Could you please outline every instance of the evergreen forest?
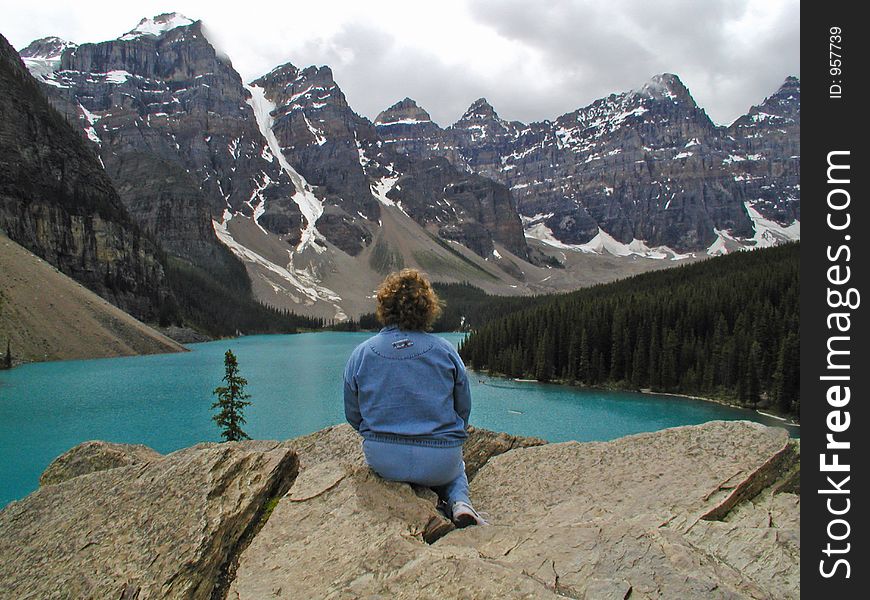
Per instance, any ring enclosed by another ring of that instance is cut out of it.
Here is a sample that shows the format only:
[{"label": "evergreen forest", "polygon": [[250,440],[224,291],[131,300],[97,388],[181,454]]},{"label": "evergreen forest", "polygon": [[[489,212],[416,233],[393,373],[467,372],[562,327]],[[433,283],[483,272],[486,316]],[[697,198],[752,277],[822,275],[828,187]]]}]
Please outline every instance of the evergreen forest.
[{"label": "evergreen forest", "polygon": [[473,369],[514,377],[583,385],[697,395],[754,407],[765,407],[797,417],[800,406],[799,363],[799,242],[777,247],[737,253],[671,269],[657,271],[553,297],[536,299],[530,308],[508,313],[490,308],[491,313],[501,314],[475,329],[459,347],[463,360]]}]

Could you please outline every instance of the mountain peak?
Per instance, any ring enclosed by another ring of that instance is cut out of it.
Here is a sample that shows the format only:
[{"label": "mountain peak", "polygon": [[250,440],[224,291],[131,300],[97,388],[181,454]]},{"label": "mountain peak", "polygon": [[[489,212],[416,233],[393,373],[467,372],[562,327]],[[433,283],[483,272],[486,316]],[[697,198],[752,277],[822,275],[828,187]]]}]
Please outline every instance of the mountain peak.
[{"label": "mountain peak", "polygon": [[788,76],[780,88],[780,90],[790,89],[794,89],[799,90],[800,88],[800,79],[795,76]]},{"label": "mountain peak", "polygon": [[35,40],[18,53],[23,58],[51,60],[59,59],[63,51],[68,48],[75,48],[77,45],[71,42],[67,41],[55,36],[50,36]]},{"label": "mountain peak", "polygon": [[151,36],[158,37],[169,31],[179,27],[184,27],[194,25],[195,21],[175,12],[163,13],[150,18],[143,18],[134,29],[126,33],[119,39],[126,40],[130,40],[145,36]]},{"label": "mountain peak", "polygon": [[330,67],[325,65],[319,67],[315,65],[311,65],[297,72],[296,79],[300,81],[304,81],[312,85],[319,85],[327,87],[337,85],[335,81],[333,73]]},{"label": "mountain peak", "polygon": [[262,86],[266,80],[274,80],[291,81],[297,77],[299,73],[299,69],[292,63],[288,62],[274,68],[266,74],[252,82],[252,85],[257,85]]},{"label": "mountain peak", "polygon": [[642,86],[639,92],[654,98],[667,98],[673,100],[691,98],[689,91],[677,75],[670,73],[662,73],[654,76]]},{"label": "mountain peak", "polygon": [[[783,118],[789,121],[799,120],[800,108],[800,81],[797,77],[788,76],[776,92],[769,96],[759,105],[751,107],[748,117],[755,122],[765,122],[772,117]],[[776,125],[781,125],[775,118]]]},{"label": "mountain peak", "polygon": [[493,107],[483,96],[472,103],[460,120],[488,118],[493,118],[497,120],[498,116]]},{"label": "mountain peak", "polygon": [[400,123],[411,124],[417,122],[431,122],[431,118],[428,112],[421,108],[417,104],[413,99],[407,97],[379,113],[375,121],[375,125],[386,125]]}]

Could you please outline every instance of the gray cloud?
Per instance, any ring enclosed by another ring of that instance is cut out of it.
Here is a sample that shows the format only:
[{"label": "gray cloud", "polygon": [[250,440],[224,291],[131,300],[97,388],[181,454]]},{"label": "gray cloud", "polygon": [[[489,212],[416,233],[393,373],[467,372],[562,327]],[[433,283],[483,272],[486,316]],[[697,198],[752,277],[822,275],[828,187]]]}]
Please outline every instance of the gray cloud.
[{"label": "gray cloud", "polygon": [[436,53],[403,45],[395,33],[365,24],[347,24],[332,38],[311,40],[295,53],[296,58],[289,61],[298,66],[313,64],[325,64],[330,66],[337,82],[344,92],[350,105],[355,111],[372,119],[381,111],[405,97],[413,98],[430,113],[433,119],[444,127],[457,119],[474,100],[487,92],[487,87],[471,72],[446,63]]},{"label": "gray cloud", "polygon": [[[355,111],[370,118],[406,95],[415,99],[443,126],[453,123],[475,99],[485,95],[503,118],[527,122],[554,118],[611,93],[636,88],[658,72],[676,72],[715,121],[728,123],[775,91],[787,75],[799,75],[799,0],[790,0],[556,0],[469,0],[445,3],[442,13],[433,5],[428,14],[442,19],[414,19],[399,27],[388,18],[392,11],[418,9],[387,0],[372,2],[364,11],[352,3],[337,5],[338,0],[322,0],[318,4],[269,6],[267,20],[255,3],[243,12],[200,0],[176,0],[178,10],[207,24],[210,39],[229,56],[245,80],[250,81],[281,63],[329,65]],[[161,10],[123,2],[106,13],[97,0],[80,0],[74,5],[48,1],[28,7],[17,2],[4,6],[3,33],[19,48],[37,36],[55,34],[78,42],[108,40],[132,28],[139,19]],[[450,29],[452,23],[463,35],[439,38],[437,27]]]},{"label": "gray cloud", "polygon": [[[743,21],[748,20],[748,0],[727,0],[716,2],[689,0],[612,0],[606,3],[565,0],[552,0],[546,4],[512,0],[478,0],[470,4],[470,12],[478,22],[515,41],[546,56],[549,67],[564,77],[565,85],[559,90],[545,90],[557,94],[565,111],[612,92],[635,88],[652,75],[663,72],[677,73],[689,87],[698,102],[716,121],[729,122],[776,90],[787,75],[799,75],[799,2],[789,2],[768,27],[762,27],[750,36]],[[544,101],[557,104],[549,98]]]}]

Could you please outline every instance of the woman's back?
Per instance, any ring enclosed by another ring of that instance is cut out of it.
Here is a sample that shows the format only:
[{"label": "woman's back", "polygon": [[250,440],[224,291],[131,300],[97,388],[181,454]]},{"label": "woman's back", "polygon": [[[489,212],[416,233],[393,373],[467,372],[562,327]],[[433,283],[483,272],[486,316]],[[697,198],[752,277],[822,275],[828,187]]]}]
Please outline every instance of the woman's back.
[{"label": "woman's back", "polygon": [[353,390],[360,416],[359,431],[365,437],[385,441],[424,442],[428,445],[460,445],[467,436],[465,431],[470,410],[467,377],[461,360],[453,347],[443,338],[421,331],[404,331],[395,325],[385,327],[381,332],[358,346],[347,363],[345,381]]},{"label": "woman's back", "polygon": [[425,276],[413,269],[405,269],[387,277],[377,291],[377,316],[385,326],[379,333],[357,347],[347,362],[344,374],[344,399],[346,419],[363,436],[363,450],[368,464],[384,478],[432,487],[446,506],[445,510],[459,527],[486,523],[471,505],[461,446],[466,438],[471,406],[470,391],[464,364],[452,345],[440,337],[427,333],[441,312],[440,301]]}]

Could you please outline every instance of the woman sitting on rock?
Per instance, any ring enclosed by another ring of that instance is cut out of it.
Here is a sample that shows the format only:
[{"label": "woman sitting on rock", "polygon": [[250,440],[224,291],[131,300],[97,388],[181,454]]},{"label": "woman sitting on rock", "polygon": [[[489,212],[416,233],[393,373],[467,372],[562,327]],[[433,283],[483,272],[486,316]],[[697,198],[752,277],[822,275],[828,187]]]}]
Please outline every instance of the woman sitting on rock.
[{"label": "woman sitting on rock", "polygon": [[384,326],[379,333],[358,346],[348,360],[344,374],[344,399],[346,419],[362,435],[365,458],[370,467],[385,479],[412,483],[432,488],[446,505],[446,511],[458,527],[486,523],[471,505],[462,451],[471,408],[469,384],[463,362],[452,345],[444,339],[427,332],[442,311],[439,300],[427,279],[415,269],[405,269],[387,277],[377,291],[377,317]]}]

